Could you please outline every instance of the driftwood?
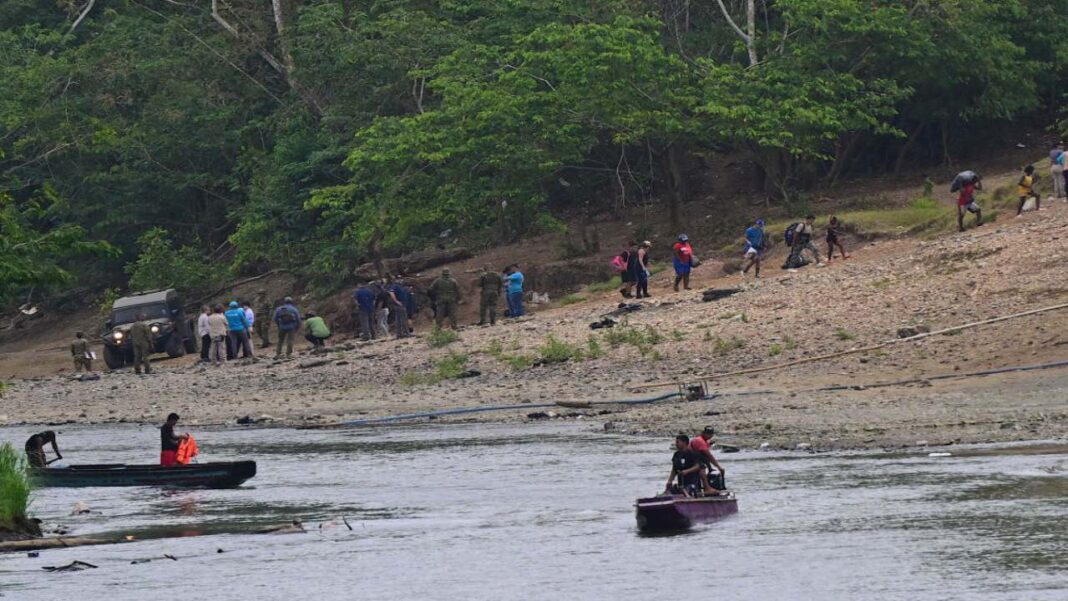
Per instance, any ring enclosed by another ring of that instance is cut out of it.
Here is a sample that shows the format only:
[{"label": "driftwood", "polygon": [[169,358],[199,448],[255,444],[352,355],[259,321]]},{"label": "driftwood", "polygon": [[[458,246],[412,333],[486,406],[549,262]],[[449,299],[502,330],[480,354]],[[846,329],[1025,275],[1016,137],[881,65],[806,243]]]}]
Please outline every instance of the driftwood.
[{"label": "driftwood", "polygon": [[[415,273],[441,265],[470,258],[473,256],[470,250],[466,248],[455,248],[453,249],[441,249],[422,251],[409,254],[396,258],[382,260],[382,268],[386,275],[406,275]],[[380,274],[373,262],[360,265],[355,271],[354,275],[357,280],[365,282],[379,278]]]},{"label": "driftwood", "polygon": [[[132,536],[110,537],[88,536],[75,536],[73,537],[53,537],[29,539],[25,540],[0,541],[0,552],[12,552],[98,545],[127,543],[154,538],[170,538],[166,536],[151,537],[138,539]],[[255,529],[247,532],[253,534],[281,534],[305,532],[303,526],[298,522],[273,525]],[[205,536],[221,533],[215,532],[207,532],[194,536]],[[187,538],[194,535],[184,534],[179,538]]]}]

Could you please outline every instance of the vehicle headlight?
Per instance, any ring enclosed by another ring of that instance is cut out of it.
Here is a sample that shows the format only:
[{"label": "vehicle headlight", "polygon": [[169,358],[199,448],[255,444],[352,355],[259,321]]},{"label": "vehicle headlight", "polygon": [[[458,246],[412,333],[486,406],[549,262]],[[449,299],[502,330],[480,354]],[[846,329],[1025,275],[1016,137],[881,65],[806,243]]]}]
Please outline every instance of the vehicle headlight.
[{"label": "vehicle headlight", "polygon": [[113,338],[117,341],[121,341],[123,339],[124,335],[122,331],[115,331],[113,334]]},{"label": "vehicle headlight", "polygon": [[153,324],[150,328],[151,333],[155,334],[160,332],[160,328],[158,325]]}]

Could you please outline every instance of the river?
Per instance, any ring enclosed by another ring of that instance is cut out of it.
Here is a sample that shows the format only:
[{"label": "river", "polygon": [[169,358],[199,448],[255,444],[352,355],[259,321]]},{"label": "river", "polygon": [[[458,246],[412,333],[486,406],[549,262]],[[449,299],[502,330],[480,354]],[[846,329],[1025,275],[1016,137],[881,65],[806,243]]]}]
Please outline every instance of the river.
[{"label": "river", "polygon": [[[573,600],[701,597],[740,600],[975,599],[1068,600],[1068,454],[1020,452],[1021,447],[949,449],[955,456],[867,453],[822,455],[753,451],[720,456],[739,499],[740,514],[678,536],[644,537],[636,532],[632,502],[660,490],[669,470],[670,441],[605,435],[589,424],[486,425],[471,424],[332,431],[218,430],[195,432],[204,460],[256,459],[260,474],[237,490],[172,491],[138,488],[46,489],[38,491],[31,511],[50,528],[62,523],[76,534],[129,534],[140,538],[161,532],[226,532],[210,536],[148,540],[127,544],[0,555],[0,598],[20,600],[139,601],[168,597],[201,600]],[[70,462],[151,462],[157,457],[158,431],[148,426],[61,428],[60,447]],[[302,519],[308,533],[267,535],[240,533],[252,527]],[[82,572],[48,573],[41,569],[78,560],[99,566]],[[32,432],[25,428],[1,428],[0,439],[20,443]],[[90,509],[88,514],[70,515],[79,502]]]}]

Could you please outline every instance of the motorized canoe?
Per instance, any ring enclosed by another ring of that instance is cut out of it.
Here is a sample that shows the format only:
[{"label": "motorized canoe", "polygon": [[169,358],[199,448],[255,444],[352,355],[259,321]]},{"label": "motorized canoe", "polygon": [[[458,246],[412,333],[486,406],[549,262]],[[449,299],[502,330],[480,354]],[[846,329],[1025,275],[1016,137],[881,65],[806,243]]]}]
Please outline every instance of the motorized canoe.
[{"label": "motorized canoe", "polygon": [[636,517],[639,530],[646,533],[684,531],[699,523],[709,522],[738,512],[737,500],[732,492],[720,496],[692,497],[676,494],[637,499],[636,506]]},{"label": "motorized canoe", "polygon": [[64,467],[35,469],[33,473],[34,483],[44,487],[89,487],[156,486],[182,488],[229,488],[238,486],[256,475],[256,463],[252,461],[236,461],[181,465],[177,466],[108,464],[88,465],[75,465]]}]

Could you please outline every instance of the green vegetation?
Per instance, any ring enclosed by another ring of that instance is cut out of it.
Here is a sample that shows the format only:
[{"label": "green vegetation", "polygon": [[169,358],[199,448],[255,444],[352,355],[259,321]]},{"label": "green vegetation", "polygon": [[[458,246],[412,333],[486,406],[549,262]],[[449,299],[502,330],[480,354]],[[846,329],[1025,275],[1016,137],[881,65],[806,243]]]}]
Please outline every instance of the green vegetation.
[{"label": "green vegetation", "polygon": [[612,348],[629,345],[635,347],[641,355],[659,358],[658,354],[654,356],[652,347],[663,341],[664,337],[651,326],[635,327],[625,323],[619,326],[604,331],[604,340]]},{"label": "green vegetation", "polygon": [[561,306],[566,306],[583,302],[587,300],[586,297],[580,294],[569,294],[561,298],[559,302]]},{"label": "green vegetation", "polygon": [[784,347],[782,344],[774,343],[769,346],[769,356],[773,356],[772,357],[780,355],[784,351]]},{"label": "green vegetation", "polygon": [[449,329],[443,329],[435,325],[427,337],[427,343],[432,348],[440,348],[458,341],[460,338],[456,331]]},{"label": "green vegetation", "polygon": [[797,344],[795,340],[788,335],[784,337],[784,350],[793,350],[797,348]]},{"label": "green vegetation", "polygon": [[835,331],[835,335],[838,340],[844,341],[848,341],[855,340],[856,336],[852,333],[842,327],[838,327]]},{"label": "green vegetation", "polygon": [[[683,225],[682,206],[702,193],[686,184],[690,169],[715,152],[759,167],[772,200],[799,211],[814,200],[807,191],[847,176],[890,172],[910,163],[951,160],[974,146],[974,132],[995,132],[1058,113],[1068,81],[1063,0],[972,0],[952,3],[878,0],[736,0],[720,4],[635,0],[467,0],[460,2],[342,0],[226,1],[213,13],[201,2],[96,2],[3,0],[0,14],[0,305],[69,288],[76,272],[79,286],[96,289],[166,285],[193,289],[221,277],[285,268],[323,290],[351,283],[352,269],[365,262],[436,244],[447,230],[457,242],[476,246],[514,241],[539,232],[560,232],[563,215],[603,216],[655,190],[659,205],[648,210]],[[952,228],[952,207],[937,205],[840,213],[845,227],[875,235]],[[653,238],[653,227],[637,219],[625,231]],[[750,14],[756,30],[741,35]]]},{"label": "green vegetation", "polygon": [[604,357],[606,353],[597,339],[593,336],[589,336],[587,340],[586,358],[591,359],[596,359]]},{"label": "green vegetation", "polygon": [[0,381],[0,397],[3,397],[4,393],[8,390],[7,389],[11,387],[11,384],[5,381],[1,380]]},{"label": "green vegetation", "polygon": [[725,356],[738,349],[744,348],[745,342],[741,339],[737,337],[733,337],[728,340],[723,339],[717,336],[712,339],[714,353],[718,356]]},{"label": "green vegetation", "polygon": [[543,346],[538,349],[541,360],[545,363],[559,363],[574,360],[580,360],[584,358],[583,348],[579,345],[573,345],[560,340],[550,334]]},{"label": "green vegetation", "polygon": [[586,289],[588,293],[595,294],[617,290],[622,287],[622,277],[617,275],[606,281],[590,284]]},{"label": "green vegetation", "polygon": [[469,357],[465,354],[451,352],[446,356],[433,361],[434,371],[427,374],[415,372],[406,372],[399,378],[398,383],[404,386],[426,385],[439,383],[444,380],[459,378],[465,372]]},{"label": "green vegetation", "polygon": [[28,472],[25,455],[17,450],[9,443],[3,443],[0,447],[0,530],[18,530],[21,522],[27,520],[27,512],[31,498],[32,488]]}]

